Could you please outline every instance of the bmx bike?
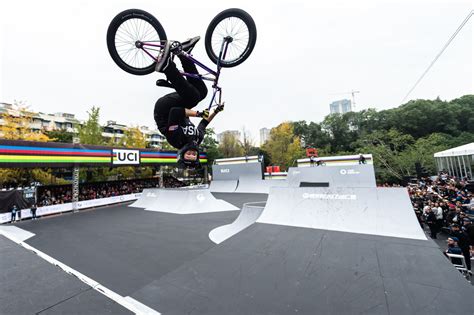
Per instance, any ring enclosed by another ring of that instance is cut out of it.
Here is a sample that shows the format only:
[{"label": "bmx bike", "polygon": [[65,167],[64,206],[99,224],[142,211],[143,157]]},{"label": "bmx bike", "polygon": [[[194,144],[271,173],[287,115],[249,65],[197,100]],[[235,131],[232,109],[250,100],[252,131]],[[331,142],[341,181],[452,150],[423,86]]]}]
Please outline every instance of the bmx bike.
[{"label": "bmx bike", "polygon": [[[250,15],[242,9],[232,8],[221,12],[209,23],[205,36],[205,48],[208,56],[215,65],[215,70],[207,66],[186,52],[179,49],[182,44],[177,41],[173,41],[173,45],[179,52],[183,56],[205,71],[203,74],[195,74],[182,71],[181,74],[186,77],[197,78],[212,82],[213,94],[208,109],[222,103],[222,89],[218,84],[222,68],[234,67],[242,63],[249,57],[255,46],[257,34],[255,23]],[[113,18],[107,32],[107,45],[109,53],[116,64],[125,71],[134,75],[147,75],[154,72],[157,58],[167,38],[164,28],[156,18],[148,12],[137,9],[130,9],[122,12]]]}]

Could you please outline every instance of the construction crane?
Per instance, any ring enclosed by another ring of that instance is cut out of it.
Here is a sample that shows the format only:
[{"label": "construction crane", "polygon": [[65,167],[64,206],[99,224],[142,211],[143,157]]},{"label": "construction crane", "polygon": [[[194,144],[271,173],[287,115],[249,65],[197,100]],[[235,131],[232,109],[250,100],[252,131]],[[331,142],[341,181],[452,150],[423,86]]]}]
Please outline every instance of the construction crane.
[{"label": "construction crane", "polygon": [[353,90],[348,92],[334,93],[330,94],[333,95],[345,95],[350,94],[352,98],[351,100],[352,102],[352,109],[355,110],[356,104],[355,99],[355,95],[356,93],[360,93],[360,91],[357,91]]}]

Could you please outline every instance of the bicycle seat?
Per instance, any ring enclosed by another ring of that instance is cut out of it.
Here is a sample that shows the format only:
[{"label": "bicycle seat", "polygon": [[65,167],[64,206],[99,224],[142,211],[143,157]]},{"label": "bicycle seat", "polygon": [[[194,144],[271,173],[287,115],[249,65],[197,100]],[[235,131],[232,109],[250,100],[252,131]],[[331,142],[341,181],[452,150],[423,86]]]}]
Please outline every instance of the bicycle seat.
[{"label": "bicycle seat", "polygon": [[168,81],[163,79],[159,79],[156,81],[156,85],[159,86],[163,87],[174,88],[172,84]]}]

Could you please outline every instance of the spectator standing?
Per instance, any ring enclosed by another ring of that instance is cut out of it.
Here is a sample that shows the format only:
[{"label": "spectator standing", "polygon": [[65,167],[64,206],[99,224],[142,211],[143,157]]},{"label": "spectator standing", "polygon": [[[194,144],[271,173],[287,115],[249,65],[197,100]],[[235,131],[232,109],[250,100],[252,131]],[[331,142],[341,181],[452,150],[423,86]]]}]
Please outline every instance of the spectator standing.
[{"label": "spectator standing", "polygon": [[437,224],[436,217],[431,208],[432,207],[427,207],[425,217],[426,215],[426,222],[430,230],[430,236],[432,239],[436,239],[437,237]]},{"label": "spectator standing", "polygon": [[32,217],[32,220],[36,220],[37,219],[36,214],[37,208],[36,203],[33,203],[33,204],[30,209]]},{"label": "spectator standing", "polygon": [[433,209],[435,211],[433,211],[436,217],[436,225],[437,233],[440,233],[443,225],[443,211],[441,207],[440,207],[438,203],[435,203],[435,205]]},{"label": "spectator standing", "polygon": [[468,270],[471,270],[470,251],[470,244],[469,237],[461,230],[459,225],[457,224],[452,224],[451,227],[451,233],[450,233],[452,237],[456,237],[458,240],[458,245],[462,252],[462,254],[465,258],[466,263]]},{"label": "spectator standing", "polygon": [[13,205],[11,209],[11,223],[15,222],[16,220],[16,214],[18,210],[17,209],[16,205]]}]

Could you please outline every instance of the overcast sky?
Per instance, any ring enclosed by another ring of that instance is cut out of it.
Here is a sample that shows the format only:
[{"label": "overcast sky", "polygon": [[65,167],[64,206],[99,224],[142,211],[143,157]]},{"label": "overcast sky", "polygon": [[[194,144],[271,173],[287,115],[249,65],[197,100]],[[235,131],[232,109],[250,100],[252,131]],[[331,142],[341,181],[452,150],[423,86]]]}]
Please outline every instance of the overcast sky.
[{"label": "overcast sky", "polygon": [[[211,123],[217,132],[246,127],[258,143],[258,128],[272,127],[285,120],[303,120],[320,122],[329,112],[329,102],[350,96],[333,94],[357,90],[356,101],[358,109],[369,108],[385,109],[398,106],[407,92],[472,8],[472,0],[327,0],[235,1],[221,0],[177,1],[67,0],[16,0],[0,2],[0,71],[0,102],[23,100],[35,111],[75,113],[80,119],[87,118],[86,111],[93,106],[101,106],[101,121],[114,120],[120,123],[154,127],[153,110],[155,101],[171,90],[155,86],[155,80],[164,76],[156,73],[146,76],[134,76],[123,71],[112,61],[107,50],[105,38],[108,25],[117,12],[130,8],[139,8],[154,14],[164,27],[169,38],[180,40],[199,35],[203,38],[208,24],[218,12],[231,7],[239,7],[251,14],[256,22],[258,34],[255,50],[247,61],[237,67],[224,69],[221,79],[227,109]],[[447,100],[473,93],[473,17],[409,98],[440,98]],[[195,57],[211,64],[204,49],[203,39],[194,51]]]}]

